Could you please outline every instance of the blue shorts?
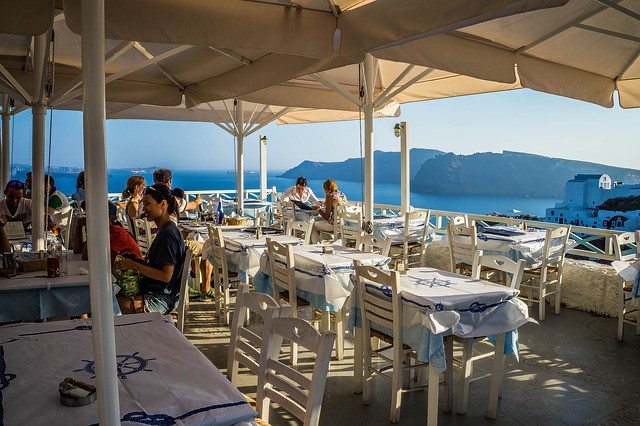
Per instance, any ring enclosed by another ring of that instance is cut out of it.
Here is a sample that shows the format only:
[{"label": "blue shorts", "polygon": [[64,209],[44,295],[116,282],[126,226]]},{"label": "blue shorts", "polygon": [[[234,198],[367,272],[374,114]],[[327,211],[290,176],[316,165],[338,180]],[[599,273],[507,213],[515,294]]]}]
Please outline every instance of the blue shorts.
[{"label": "blue shorts", "polygon": [[171,312],[177,308],[178,302],[178,298],[179,297],[165,294],[149,293],[143,293],[143,297],[144,307],[145,312],[159,312],[163,314],[167,314]]}]

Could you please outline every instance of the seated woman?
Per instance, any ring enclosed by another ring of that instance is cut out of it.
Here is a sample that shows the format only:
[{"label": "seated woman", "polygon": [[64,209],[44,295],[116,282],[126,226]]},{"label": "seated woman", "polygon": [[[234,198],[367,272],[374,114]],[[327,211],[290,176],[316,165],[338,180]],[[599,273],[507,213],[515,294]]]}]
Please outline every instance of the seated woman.
[{"label": "seated woman", "polygon": [[[146,264],[130,259],[123,259],[120,263],[120,269],[125,270],[131,269],[139,272],[143,277],[141,285],[142,306],[145,312],[154,312],[169,313],[175,309],[178,302],[182,271],[185,266],[184,261],[186,251],[183,239],[176,224],[170,218],[175,208],[174,196],[171,190],[165,185],[156,184],[145,189],[142,201],[146,220],[155,222],[159,231],[148,251]],[[122,313],[129,313],[133,310],[129,299],[120,298]]]},{"label": "seated woman", "polygon": [[325,197],[324,208],[318,209],[318,212],[322,219],[314,222],[311,238],[311,242],[315,244],[320,241],[320,232],[322,231],[333,232],[334,226],[333,227],[334,215],[334,204],[344,204],[344,195],[338,190],[338,186],[335,180],[331,179],[327,179],[323,184],[323,189],[325,193]]},{"label": "seated woman", "polygon": [[77,178],[76,189],[75,193],[71,197],[76,203],[77,208],[81,206],[85,200],[85,176],[84,171],[79,173]]},{"label": "seated woman", "polygon": [[142,193],[146,186],[145,180],[143,176],[133,175],[128,178],[126,185],[127,185],[126,189],[122,192],[123,199],[128,199],[125,209],[129,227],[129,229],[133,230],[135,225],[135,219],[140,217],[140,202],[142,198]]}]

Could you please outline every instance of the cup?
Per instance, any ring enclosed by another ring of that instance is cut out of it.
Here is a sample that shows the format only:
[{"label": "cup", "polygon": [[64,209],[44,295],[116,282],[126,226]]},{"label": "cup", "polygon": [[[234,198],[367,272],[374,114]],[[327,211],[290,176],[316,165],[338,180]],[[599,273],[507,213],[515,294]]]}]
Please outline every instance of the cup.
[{"label": "cup", "polygon": [[47,276],[50,277],[59,277],[60,275],[60,259],[56,257],[51,257],[47,258]]}]

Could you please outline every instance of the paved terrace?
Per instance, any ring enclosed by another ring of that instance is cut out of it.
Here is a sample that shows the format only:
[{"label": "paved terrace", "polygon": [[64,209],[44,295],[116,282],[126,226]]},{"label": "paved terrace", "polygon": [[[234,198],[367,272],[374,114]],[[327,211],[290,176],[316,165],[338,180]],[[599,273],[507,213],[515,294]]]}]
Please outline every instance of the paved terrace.
[{"label": "paved terrace", "polygon": [[[439,423],[445,425],[615,425],[638,424],[640,417],[640,339],[630,326],[625,327],[625,342],[616,341],[617,319],[597,316],[584,312],[563,308],[559,317],[550,312],[542,324],[529,323],[520,328],[520,363],[512,356],[507,357],[502,398],[496,420],[485,419],[490,383],[490,359],[476,362],[466,415],[455,414],[455,398],[453,414],[442,413],[443,397],[441,390]],[[363,406],[360,395],[353,394],[351,381],[353,354],[352,342],[347,338],[345,356],[342,362],[332,360],[325,392],[321,421],[321,425],[389,425],[390,384],[380,376],[375,378],[370,406]],[[228,328],[213,320],[213,303],[194,302],[190,304],[185,334],[224,374],[226,368],[230,334]],[[426,425],[426,391],[404,394],[400,425]],[[240,369],[240,390],[255,399],[256,378],[245,369]],[[285,412],[272,408],[270,422],[274,425],[297,424]],[[300,364],[311,361],[302,352]],[[457,377],[454,386],[457,393]]]}]

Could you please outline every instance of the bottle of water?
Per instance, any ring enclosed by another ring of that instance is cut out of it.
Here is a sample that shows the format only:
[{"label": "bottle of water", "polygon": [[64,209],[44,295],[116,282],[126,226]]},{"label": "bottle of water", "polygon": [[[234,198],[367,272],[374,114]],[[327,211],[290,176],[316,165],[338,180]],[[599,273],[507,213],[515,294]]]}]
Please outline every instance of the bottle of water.
[{"label": "bottle of water", "polygon": [[222,224],[224,217],[224,213],[222,207],[222,203],[220,199],[217,208],[218,224]]}]

